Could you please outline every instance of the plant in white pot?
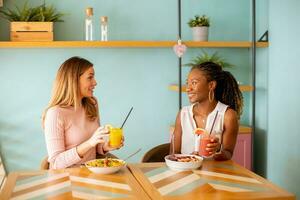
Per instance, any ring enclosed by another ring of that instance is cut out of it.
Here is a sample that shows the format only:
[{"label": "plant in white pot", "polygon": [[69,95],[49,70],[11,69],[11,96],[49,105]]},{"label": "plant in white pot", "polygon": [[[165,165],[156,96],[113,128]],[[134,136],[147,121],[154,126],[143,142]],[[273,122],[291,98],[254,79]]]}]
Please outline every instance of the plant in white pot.
[{"label": "plant in white pot", "polygon": [[206,15],[201,15],[203,16],[196,15],[194,18],[189,20],[188,25],[192,28],[193,36],[193,40],[196,41],[208,41],[208,32],[210,24],[210,20],[209,19]]}]

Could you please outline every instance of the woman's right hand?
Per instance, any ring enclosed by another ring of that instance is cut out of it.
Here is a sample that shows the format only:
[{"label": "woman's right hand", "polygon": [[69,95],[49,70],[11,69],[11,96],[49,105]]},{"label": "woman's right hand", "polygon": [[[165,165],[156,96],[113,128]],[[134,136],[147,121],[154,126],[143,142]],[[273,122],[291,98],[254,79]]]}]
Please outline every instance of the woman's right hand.
[{"label": "woman's right hand", "polygon": [[105,135],[109,134],[109,130],[105,127],[101,127],[103,126],[99,127],[98,127],[91,137],[87,141],[90,146],[94,147],[98,144],[100,143],[104,143],[105,142],[104,135]]}]

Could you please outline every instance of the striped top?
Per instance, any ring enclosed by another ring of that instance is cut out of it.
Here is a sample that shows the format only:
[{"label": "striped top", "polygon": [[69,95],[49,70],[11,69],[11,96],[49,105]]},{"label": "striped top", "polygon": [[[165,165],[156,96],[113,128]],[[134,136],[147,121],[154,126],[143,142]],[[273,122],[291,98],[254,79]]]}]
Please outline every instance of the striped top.
[{"label": "striped top", "polygon": [[[186,154],[190,154],[194,151],[199,151],[199,141],[198,136],[194,134],[194,130],[197,128],[194,120],[193,107],[196,104],[191,104],[193,105],[183,107],[181,111],[180,117],[181,117],[182,138],[181,143],[181,153]],[[224,115],[228,107],[228,105],[226,105],[220,102],[218,102],[215,108],[207,117],[205,128],[205,130],[209,132],[212,126],[215,117],[216,115],[216,120],[213,128],[212,133],[221,139],[221,136],[223,132],[224,126]]]},{"label": "striped top", "polygon": [[[48,160],[50,164],[50,169],[60,169],[69,167],[81,164],[96,157],[96,148],[92,148],[81,158],[76,151],[76,147],[87,140],[92,136],[94,132],[100,125],[99,120],[90,121],[86,116],[85,111],[82,107],[75,111],[74,107],[69,107],[63,108],[58,106],[54,106],[47,111],[45,119],[45,137],[48,154]],[[97,148],[98,153],[103,154],[102,145],[98,145]]]}]

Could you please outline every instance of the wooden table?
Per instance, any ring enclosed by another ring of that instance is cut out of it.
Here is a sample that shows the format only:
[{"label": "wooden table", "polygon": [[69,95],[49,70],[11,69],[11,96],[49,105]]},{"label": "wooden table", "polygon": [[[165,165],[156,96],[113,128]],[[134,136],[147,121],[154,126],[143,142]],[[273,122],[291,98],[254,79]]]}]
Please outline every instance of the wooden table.
[{"label": "wooden table", "polygon": [[199,199],[234,199],[238,200],[243,199],[272,199],[283,200],[287,199],[292,200],[296,197],[269,182],[265,179],[242,167],[236,164],[232,161],[219,162],[205,160],[202,167],[198,170],[182,172],[172,171],[168,169],[165,163],[150,163],[128,164],[128,168],[124,168],[117,173],[109,175],[99,175],[91,173],[87,168],[74,168],[62,170],[56,170],[28,172],[18,172],[10,173],[0,196],[0,200],[13,199],[74,199],[136,199],[140,200],[147,199],[164,199],[171,200],[182,199],[186,200]]},{"label": "wooden table", "polygon": [[15,200],[20,199],[53,199],[57,200],[62,199],[123,199],[149,200],[150,198],[136,180],[126,167],[121,170],[117,173],[109,175],[99,175],[91,173],[87,168],[84,167],[80,168],[72,168],[64,170],[57,170],[29,172],[18,172],[10,173],[5,184],[2,192],[0,195],[0,200],[11,199]]},{"label": "wooden table", "polygon": [[151,163],[129,164],[128,167],[145,190],[152,199],[163,199],[172,200],[181,199],[185,200],[200,199],[234,199],[238,200],[243,199],[267,199],[288,200],[295,199],[294,195],[285,191],[271,183],[265,179],[246,169],[236,164],[232,161],[218,162],[220,161],[205,160],[202,167],[198,170],[182,172],[172,171],[163,163]]}]

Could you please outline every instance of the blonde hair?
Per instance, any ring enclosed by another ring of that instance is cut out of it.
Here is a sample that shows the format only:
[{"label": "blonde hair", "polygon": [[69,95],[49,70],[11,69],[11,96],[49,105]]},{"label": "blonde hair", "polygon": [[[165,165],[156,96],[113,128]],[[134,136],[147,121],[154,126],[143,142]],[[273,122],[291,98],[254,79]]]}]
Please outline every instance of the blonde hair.
[{"label": "blonde hair", "polygon": [[81,75],[87,70],[91,67],[93,67],[93,64],[87,60],[83,58],[77,57],[71,57],[62,64],[59,69],[56,76],[53,87],[52,92],[51,98],[49,102],[47,107],[43,113],[42,118],[42,124],[44,128],[44,122],[47,111],[52,107],[57,106],[63,107],[67,107],[72,106],[76,111],[81,105],[85,109],[86,117],[92,121],[98,118],[98,106],[95,98],[84,97],[83,99],[79,99],[80,93],[79,80]]}]

